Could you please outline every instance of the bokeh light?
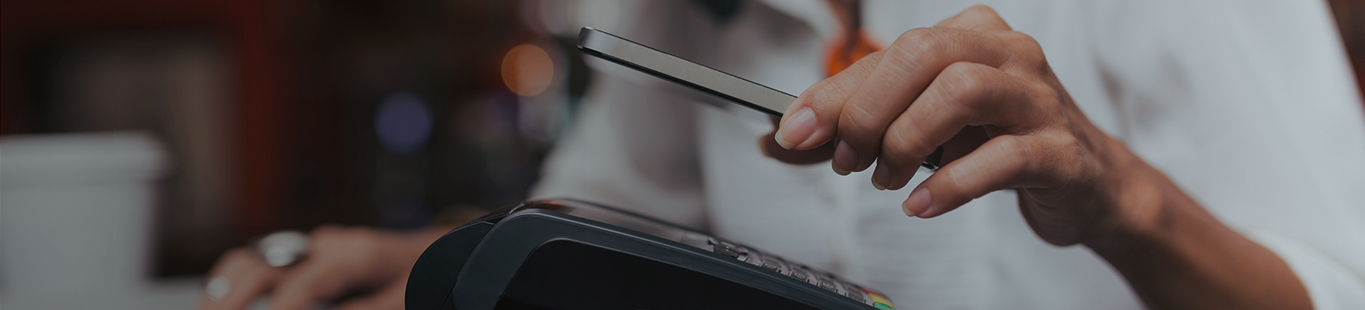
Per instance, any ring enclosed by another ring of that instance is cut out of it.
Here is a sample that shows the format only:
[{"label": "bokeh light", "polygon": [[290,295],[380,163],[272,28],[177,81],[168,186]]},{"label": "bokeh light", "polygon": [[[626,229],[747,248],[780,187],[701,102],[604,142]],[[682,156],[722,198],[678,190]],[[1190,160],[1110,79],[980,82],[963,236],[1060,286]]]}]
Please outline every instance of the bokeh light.
[{"label": "bokeh light", "polygon": [[426,102],[422,97],[410,92],[397,92],[385,98],[379,106],[375,118],[375,129],[380,142],[388,152],[398,155],[409,155],[417,152],[425,145],[430,134],[432,123],[432,117]]},{"label": "bokeh light", "polygon": [[519,95],[528,97],[538,95],[548,88],[554,78],[554,64],[548,53],[539,46],[528,44],[522,44],[511,49],[504,58],[501,67],[503,81],[511,91]]}]

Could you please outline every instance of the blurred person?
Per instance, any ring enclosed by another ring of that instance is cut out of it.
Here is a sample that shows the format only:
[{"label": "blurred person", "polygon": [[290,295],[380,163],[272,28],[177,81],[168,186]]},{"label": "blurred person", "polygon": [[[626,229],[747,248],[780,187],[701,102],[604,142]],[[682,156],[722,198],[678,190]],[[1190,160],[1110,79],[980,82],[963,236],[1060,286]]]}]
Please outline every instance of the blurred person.
[{"label": "blurred person", "polygon": [[[622,207],[750,243],[880,289],[905,308],[1027,309],[1160,308],[1193,309],[1361,309],[1365,304],[1365,127],[1360,102],[1324,2],[1313,1],[1255,2],[1174,1],[987,1],[988,7],[961,2],[753,1],[735,5],[712,1],[618,4],[629,11],[626,23],[605,30],[779,89],[804,90],[779,123],[757,113],[725,111],[697,104],[662,81],[604,64],[573,127],[548,160],[533,197],[575,197]],[[233,286],[221,298],[203,300],[203,309],[239,309],[268,292],[275,309],[300,309],[353,292],[365,292],[341,307],[401,309],[404,278],[420,251],[447,227],[411,235],[331,226],[313,231],[309,256],[294,266],[276,269],[245,249],[226,253],[210,276],[229,278]],[[916,164],[942,144],[944,168],[931,173]]]}]

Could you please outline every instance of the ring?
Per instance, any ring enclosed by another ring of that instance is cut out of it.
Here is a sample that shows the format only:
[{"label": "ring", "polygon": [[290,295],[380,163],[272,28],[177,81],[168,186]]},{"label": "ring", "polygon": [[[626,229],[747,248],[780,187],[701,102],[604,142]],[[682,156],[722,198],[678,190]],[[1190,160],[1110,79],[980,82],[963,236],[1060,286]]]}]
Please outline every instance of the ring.
[{"label": "ring", "polygon": [[291,230],[272,233],[256,241],[253,247],[255,253],[267,262],[270,266],[277,267],[285,267],[296,263],[304,257],[308,250],[309,239],[306,235],[298,231]]},{"label": "ring", "polygon": [[210,300],[216,301],[220,300],[227,295],[230,290],[230,283],[226,277],[222,276],[214,276],[206,283],[204,289]]}]

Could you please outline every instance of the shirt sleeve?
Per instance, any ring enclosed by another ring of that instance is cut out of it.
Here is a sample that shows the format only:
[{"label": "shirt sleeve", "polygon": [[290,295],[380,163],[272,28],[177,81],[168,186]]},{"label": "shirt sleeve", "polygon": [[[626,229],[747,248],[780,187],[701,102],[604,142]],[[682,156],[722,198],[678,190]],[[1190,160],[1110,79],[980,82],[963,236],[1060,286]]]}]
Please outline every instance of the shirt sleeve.
[{"label": "shirt sleeve", "polygon": [[1112,1],[1098,6],[1096,17],[1097,54],[1105,84],[1123,124],[1118,134],[1133,150],[1172,179],[1223,222],[1279,255],[1305,285],[1317,309],[1365,309],[1365,113],[1343,48],[1324,1],[1245,1],[1241,2],[1156,0],[1152,1]]}]

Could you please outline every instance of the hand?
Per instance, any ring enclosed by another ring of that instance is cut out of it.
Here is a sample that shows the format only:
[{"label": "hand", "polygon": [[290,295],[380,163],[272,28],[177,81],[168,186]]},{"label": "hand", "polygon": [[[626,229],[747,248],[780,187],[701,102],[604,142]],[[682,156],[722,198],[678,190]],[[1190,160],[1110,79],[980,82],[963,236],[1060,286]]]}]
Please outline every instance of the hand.
[{"label": "hand", "polygon": [[355,227],[324,226],[311,231],[308,256],[297,264],[286,267],[271,267],[250,249],[242,248],[231,250],[222,256],[209,274],[210,278],[225,277],[230,285],[227,293],[216,301],[206,296],[200,300],[200,309],[245,309],[263,295],[271,295],[270,308],[282,310],[309,309],[317,305],[334,301],[342,296],[357,293],[362,295],[342,301],[337,309],[403,309],[406,280],[413,264],[428,245],[445,230],[413,233],[398,233]]},{"label": "hand", "polygon": [[[1118,270],[1149,308],[1167,309],[1311,309],[1309,295],[1295,275],[1277,255],[1222,224],[1170,180],[1092,124],[1078,108],[1052,72],[1036,40],[1014,31],[991,9],[978,5],[933,27],[906,31],[886,50],[868,55],[846,70],[807,89],[786,112],[774,137],[777,149],[765,148],[765,153],[780,159],[791,159],[793,150],[829,149],[833,144],[832,167],[839,174],[865,170],[876,163],[871,182],[880,189],[900,189],[907,184],[924,158],[942,145],[944,166],[915,188],[901,206],[906,215],[930,218],[949,212],[977,197],[999,189],[1016,189],[1022,214],[1038,236],[1055,245],[1084,244]],[[813,157],[832,151],[817,151]]]},{"label": "hand", "polygon": [[869,55],[846,70],[807,89],[784,115],[774,140],[784,148],[798,150],[833,147],[831,165],[840,174],[864,170],[877,163],[871,179],[877,189],[904,188],[919,168],[919,163],[939,146],[944,146],[944,166],[915,189],[901,207],[907,215],[928,218],[939,216],[992,191],[1009,188],[1018,190],[1021,209],[1037,234],[1053,244],[1074,244],[1104,228],[1096,225],[1123,222],[1108,220],[1117,206],[1111,189],[1126,179],[1131,153],[1091,123],[1077,107],[1049,68],[1039,44],[1027,35],[1013,31],[990,7],[976,6],[933,27],[908,30],[886,49]]}]

